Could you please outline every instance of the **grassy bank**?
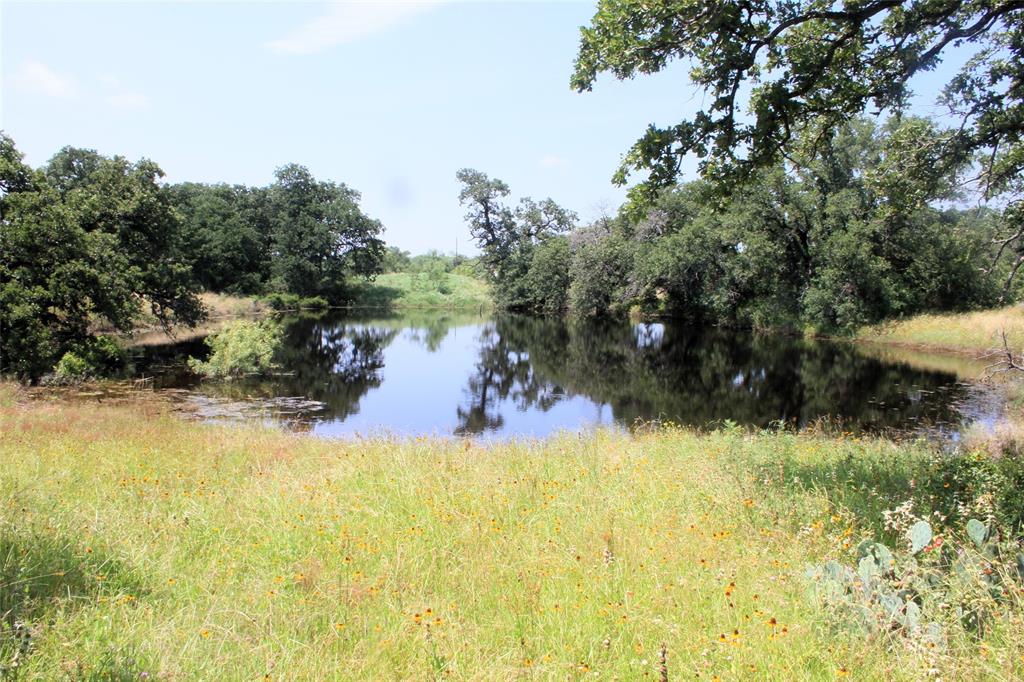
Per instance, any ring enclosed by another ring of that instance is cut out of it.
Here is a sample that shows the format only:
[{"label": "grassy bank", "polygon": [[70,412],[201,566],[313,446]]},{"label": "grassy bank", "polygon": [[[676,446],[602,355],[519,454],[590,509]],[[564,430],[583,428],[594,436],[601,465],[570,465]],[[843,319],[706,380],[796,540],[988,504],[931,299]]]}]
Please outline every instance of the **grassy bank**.
[{"label": "grassy bank", "polygon": [[[463,275],[448,273],[432,276],[425,273],[392,273],[380,275],[372,282],[355,282],[353,307],[384,310],[417,309],[438,309],[474,311],[488,310],[492,307],[486,282]],[[193,328],[180,326],[173,328],[173,339],[179,341],[203,337],[222,328],[230,321],[242,317],[267,314],[274,310],[265,298],[236,296],[207,292],[199,296],[208,313],[208,319]],[[146,318],[134,332],[129,342],[133,346],[164,344],[172,340],[154,318]]]},{"label": "grassy bank", "polygon": [[1004,329],[1011,347],[1018,348],[1024,344],[1024,308],[1014,305],[999,309],[959,314],[922,315],[863,328],[858,331],[856,338],[864,341],[903,345],[911,347],[981,355],[1002,345],[1000,334]]},{"label": "grassy bank", "polygon": [[267,429],[212,427],[180,421],[156,404],[127,407],[58,403],[21,404],[8,386],[0,413],[0,622],[0,652],[9,661],[19,644],[10,624],[30,635],[20,670],[25,679],[81,678],[136,679],[144,672],[159,679],[659,679],[663,643],[669,679],[832,679],[850,674],[857,679],[1011,679],[1023,673],[1021,611],[1015,592],[980,638],[963,636],[954,628],[941,649],[913,647],[901,636],[832,629],[804,574],[806,564],[834,557],[848,563],[860,537],[880,537],[881,512],[926,491],[937,471],[932,453],[918,446],[781,434],[746,435],[734,430],[704,436],[672,429],[632,437],[608,433],[486,448],[456,441],[320,441]]},{"label": "grassy bank", "polygon": [[161,345],[174,341],[185,341],[206,336],[221,329],[233,320],[243,317],[259,316],[271,312],[271,307],[263,300],[253,297],[246,297],[210,292],[205,292],[200,295],[200,299],[208,314],[208,318],[193,328],[180,325],[172,327],[173,337],[168,335],[155,318],[148,318],[134,330],[130,338],[126,339],[126,343],[131,346]]},{"label": "grassy bank", "polygon": [[360,307],[393,308],[452,308],[471,309],[489,308],[491,304],[489,291],[486,283],[476,278],[453,273],[421,273],[390,273],[377,276],[373,282],[356,284],[355,305]]}]

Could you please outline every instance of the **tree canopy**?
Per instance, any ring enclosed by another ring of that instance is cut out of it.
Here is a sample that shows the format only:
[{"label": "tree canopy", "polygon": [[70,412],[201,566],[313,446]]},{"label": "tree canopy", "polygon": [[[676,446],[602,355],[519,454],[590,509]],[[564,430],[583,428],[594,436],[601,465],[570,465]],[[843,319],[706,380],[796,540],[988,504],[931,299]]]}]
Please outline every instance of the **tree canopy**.
[{"label": "tree canopy", "polygon": [[162,322],[194,323],[203,315],[189,270],[181,257],[177,218],[159,181],[161,169],[147,159],[132,163],[120,157],[106,158],[88,150],[64,148],[40,171],[25,166],[10,137],[0,134],[0,188],[0,340],[0,369],[31,378],[39,377],[68,351],[88,355],[93,349],[91,327],[101,319],[119,331],[128,331],[140,317],[143,304]]},{"label": "tree canopy", "polygon": [[913,76],[937,68],[952,47],[974,54],[961,71],[950,77],[940,97],[955,123],[935,139],[934,162],[955,165],[975,156],[981,165],[980,183],[989,196],[1009,191],[1020,193],[1024,151],[1024,2],[1017,0],[763,0],[739,2],[717,0],[601,0],[590,26],[581,29],[581,42],[571,83],[578,92],[592,89],[599,73],[607,72],[620,79],[657,72],[676,59],[690,64],[690,80],[705,93],[704,106],[693,118],[665,127],[651,125],[626,156],[614,179],[623,184],[632,170],[646,170],[648,178],[635,189],[633,197],[647,202],[677,179],[683,157],[691,153],[700,158],[701,174],[722,189],[792,154],[796,140],[816,146],[817,136],[797,136],[802,129],[831,130],[870,110],[902,112],[908,101]]},{"label": "tree canopy", "polygon": [[272,238],[267,189],[225,184],[209,185],[187,182],[169,186],[172,200],[183,221],[184,249],[190,258],[194,275],[198,283],[206,290],[239,294],[254,294],[264,291],[270,278],[270,265]]},{"label": "tree canopy", "polygon": [[276,181],[269,189],[273,246],[272,277],[276,288],[303,296],[323,296],[333,301],[344,295],[345,281],[347,275],[367,276],[379,272],[385,246],[378,236],[384,229],[381,223],[365,215],[358,206],[359,193],[343,184],[318,180],[304,167],[292,163],[275,171]]},{"label": "tree canopy", "polygon": [[[903,117],[880,125],[862,117],[829,130],[807,125],[797,136],[791,161],[757,169],[725,197],[711,181],[699,180],[662,189],[643,213],[625,209],[565,235],[565,219],[544,220],[540,215],[562,216],[556,209],[535,212],[536,203],[526,199],[515,212],[502,203],[509,188],[480,172],[462,171],[463,201],[469,205],[468,219],[491,271],[495,301],[499,307],[549,313],[566,310],[586,318],[634,311],[689,319],[696,322],[760,328],[844,332],[885,318],[932,310],[954,310],[995,304],[998,289],[984,271],[995,249],[991,241],[999,226],[999,212],[988,209],[954,209],[948,201],[958,196],[958,177],[969,164],[936,164],[933,155],[944,132],[926,119]],[[805,144],[805,136],[815,136],[815,144]]]}]

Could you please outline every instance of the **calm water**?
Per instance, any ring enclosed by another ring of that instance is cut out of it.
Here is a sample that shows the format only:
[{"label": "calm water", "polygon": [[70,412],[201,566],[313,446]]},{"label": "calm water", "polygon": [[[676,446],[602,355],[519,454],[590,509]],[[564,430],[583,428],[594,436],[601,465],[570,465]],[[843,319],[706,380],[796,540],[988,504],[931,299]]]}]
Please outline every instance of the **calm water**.
[{"label": "calm water", "polygon": [[965,417],[984,418],[984,405],[953,374],[923,370],[866,356],[851,345],[651,323],[582,324],[515,316],[481,316],[433,312],[421,315],[366,318],[329,314],[323,317],[286,320],[286,345],[279,359],[284,376],[226,383],[198,382],[181,368],[184,356],[205,356],[205,345],[193,342],[144,349],[138,363],[191,411],[209,419],[270,419],[327,436],[376,433],[534,436],[601,425],[627,428],[639,421],[667,420],[686,425],[707,426],[730,420],[744,425],[767,426],[779,420],[801,427],[823,418],[839,419],[853,430],[907,429],[925,425],[954,426]]}]

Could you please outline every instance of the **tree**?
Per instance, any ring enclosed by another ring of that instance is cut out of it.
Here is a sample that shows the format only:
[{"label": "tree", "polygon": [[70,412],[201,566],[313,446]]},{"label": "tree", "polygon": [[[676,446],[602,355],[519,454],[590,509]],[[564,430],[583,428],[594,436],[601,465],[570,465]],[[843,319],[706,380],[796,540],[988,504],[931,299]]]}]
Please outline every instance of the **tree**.
[{"label": "tree", "polygon": [[632,244],[616,231],[609,221],[601,220],[593,225],[575,232],[572,236],[572,253],[568,297],[568,308],[577,317],[598,317],[613,313],[623,313],[627,305],[625,291],[633,262]]},{"label": "tree", "polygon": [[[975,56],[948,83],[941,98],[959,122],[935,140],[935,162],[953,165],[982,152],[980,180],[987,195],[1021,191],[1024,147],[1024,1],[1011,0],[761,0],[752,3],[717,0],[601,0],[591,25],[581,30],[581,42],[571,83],[577,91],[591,90],[599,73],[608,72],[621,79],[659,71],[676,59],[692,63],[690,78],[705,94],[706,107],[689,120],[665,128],[652,125],[628,153],[615,178],[621,185],[632,170],[648,170],[648,179],[634,190],[633,198],[646,203],[678,177],[681,160],[691,152],[700,158],[701,173],[724,191],[759,168],[770,167],[792,153],[797,133],[808,127],[828,131],[852,120],[870,107],[878,111],[902,112],[908,100],[911,79],[918,73],[935,69],[951,46],[972,49]],[[1019,232],[1009,240],[1019,244],[1024,232]],[[804,136],[804,142],[815,146],[817,138]],[[749,97],[749,111],[744,110],[742,97]]]},{"label": "tree", "polygon": [[[509,187],[501,180],[489,178],[485,173],[471,169],[460,169],[455,176],[463,185],[459,195],[460,204],[469,207],[465,217],[473,237],[482,252],[481,257],[492,284],[495,301],[502,308],[549,312],[557,299],[552,297],[546,287],[528,286],[529,272],[535,261],[534,252],[547,241],[570,230],[577,219],[576,214],[561,207],[550,198],[538,202],[526,196],[514,210],[502,203],[509,193]],[[545,251],[535,264],[546,272],[565,250],[554,247]],[[539,274],[535,274],[531,279],[535,284]]]},{"label": "tree", "polygon": [[303,296],[322,296],[335,301],[344,296],[347,276],[371,276],[379,271],[385,247],[378,236],[383,230],[381,223],[365,215],[358,206],[359,193],[342,184],[319,181],[304,167],[292,164],[279,168],[275,173],[276,182],[270,187],[270,207],[272,218],[273,239],[272,271],[276,286],[285,291]]},{"label": "tree", "polygon": [[89,328],[102,319],[120,331],[129,331],[140,314],[140,301],[146,300],[158,316],[192,324],[203,312],[189,285],[188,274],[176,261],[173,248],[177,225],[155,180],[160,170],[148,161],[131,164],[122,159],[108,159],[90,151],[66,148],[41,172],[26,167],[10,138],[0,134],[0,271],[0,369],[34,380],[49,370],[68,350],[89,356],[94,340]]},{"label": "tree", "polygon": [[493,281],[504,280],[511,246],[516,239],[514,218],[512,212],[501,202],[510,192],[508,185],[501,180],[489,178],[486,174],[476,170],[467,168],[457,171],[456,177],[463,185],[459,195],[459,204],[467,207],[465,218],[470,230],[471,235],[483,253],[483,261]]},{"label": "tree", "polygon": [[982,269],[993,250],[989,241],[996,228],[995,211],[940,209],[934,203],[957,196],[953,180],[933,170],[899,173],[916,165],[926,166],[932,139],[942,133],[921,119],[904,118],[881,127],[862,119],[822,134],[816,153],[794,153],[794,171],[779,165],[759,170],[724,199],[709,182],[697,181],[660,192],[642,220],[625,211],[619,217],[575,234],[571,272],[570,309],[581,315],[597,315],[638,306],[643,310],[701,321],[755,328],[818,329],[838,333],[889,317],[931,310],[960,310],[995,303],[997,291]]},{"label": "tree", "polygon": [[[132,163],[120,156],[105,157],[92,150],[64,147],[48,162],[43,171],[48,183],[59,194],[59,200],[70,212],[79,227],[96,242],[106,241],[114,254],[124,261],[124,267],[117,271],[133,294],[146,303],[153,315],[166,326],[173,321],[192,325],[203,316],[202,306],[195,295],[196,286],[184,253],[179,217],[172,205],[169,191],[159,182],[164,172],[152,161],[145,159]],[[112,320],[120,328],[120,322]]]},{"label": "tree", "polygon": [[523,283],[525,298],[531,311],[555,316],[567,309],[570,278],[571,252],[569,238],[560,234],[545,240],[534,249]]},{"label": "tree", "polygon": [[183,243],[195,278],[205,290],[243,294],[262,293],[270,276],[270,241],[269,217],[265,209],[265,189],[226,184],[210,185],[195,183],[183,183],[170,187],[173,204],[182,217]]},{"label": "tree", "polygon": [[391,273],[403,272],[409,268],[411,263],[411,257],[410,253],[395,246],[391,246],[386,249],[382,258],[381,265],[382,272]]}]

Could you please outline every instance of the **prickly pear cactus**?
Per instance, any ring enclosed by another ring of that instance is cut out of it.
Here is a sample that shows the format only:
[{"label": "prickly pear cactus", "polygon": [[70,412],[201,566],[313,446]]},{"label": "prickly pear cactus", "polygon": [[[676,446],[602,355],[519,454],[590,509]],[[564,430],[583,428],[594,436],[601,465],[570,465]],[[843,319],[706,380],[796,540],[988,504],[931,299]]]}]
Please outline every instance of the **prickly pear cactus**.
[{"label": "prickly pear cactus", "polygon": [[[867,632],[896,631],[936,647],[946,640],[941,624],[929,620],[927,616],[937,604],[964,599],[956,608],[965,627],[977,631],[981,629],[990,609],[985,604],[1001,598],[1007,575],[1024,582],[1024,553],[1016,553],[1004,561],[1000,558],[998,534],[993,527],[976,519],[971,519],[965,528],[970,541],[955,548],[935,538],[931,525],[926,521],[918,521],[908,530],[909,552],[896,554],[883,544],[868,540],[857,546],[857,562],[854,568],[833,560],[809,569],[807,573],[814,591],[841,623],[859,625]],[[979,584],[986,586],[982,593],[977,592]]]},{"label": "prickly pear cactus", "polygon": [[976,519],[971,518],[967,523],[967,534],[979,550],[984,549],[989,537],[989,530],[987,525]]},{"label": "prickly pear cactus", "polygon": [[931,543],[933,535],[930,524],[926,521],[921,520],[915,523],[911,528],[909,532],[911,546],[910,550],[913,555],[918,553]]}]

